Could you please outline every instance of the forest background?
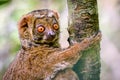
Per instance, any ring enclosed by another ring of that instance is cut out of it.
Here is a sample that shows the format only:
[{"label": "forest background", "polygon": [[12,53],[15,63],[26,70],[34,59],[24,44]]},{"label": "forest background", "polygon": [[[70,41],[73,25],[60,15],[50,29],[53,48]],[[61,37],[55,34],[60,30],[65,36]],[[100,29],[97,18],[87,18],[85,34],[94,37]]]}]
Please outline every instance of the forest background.
[{"label": "forest background", "polygon": [[[66,6],[67,2],[66,0],[0,0],[0,80],[1,80],[4,73],[10,63],[14,58],[16,54],[20,48],[20,42],[17,27],[17,23],[23,15],[33,10],[39,9],[46,8],[52,9],[58,11],[60,14],[61,32],[60,42],[63,48],[69,46],[66,40],[67,40],[68,35],[67,32],[67,26],[68,22],[67,15],[68,17],[67,4]],[[100,29],[102,33],[101,50],[101,55],[100,53],[101,59],[101,65],[102,63],[101,72],[101,80],[120,80],[120,41],[119,43],[120,37],[120,1],[118,0],[98,0],[98,5],[99,19],[99,23]]]}]

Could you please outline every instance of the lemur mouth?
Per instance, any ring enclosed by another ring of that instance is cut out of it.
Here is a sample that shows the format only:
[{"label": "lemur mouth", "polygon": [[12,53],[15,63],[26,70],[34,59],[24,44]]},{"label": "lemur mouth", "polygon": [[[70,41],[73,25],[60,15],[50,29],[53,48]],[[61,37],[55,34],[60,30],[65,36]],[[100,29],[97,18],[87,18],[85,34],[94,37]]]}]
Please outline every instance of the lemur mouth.
[{"label": "lemur mouth", "polygon": [[57,39],[58,41],[57,36],[53,36],[55,37],[50,37],[45,39],[41,38],[37,38],[33,39],[33,42],[37,44],[51,44],[57,41]]},{"label": "lemur mouth", "polygon": [[53,43],[58,40],[57,37],[52,38],[51,36],[50,38],[48,38],[44,40],[43,39],[43,43],[49,43],[47,44],[52,43]]},{"label": "lemur mouth", "polygon": [[54,41],[56,36],[52,35],[48,36],[47,36],[45,40],[49,42],[53,42]]}]

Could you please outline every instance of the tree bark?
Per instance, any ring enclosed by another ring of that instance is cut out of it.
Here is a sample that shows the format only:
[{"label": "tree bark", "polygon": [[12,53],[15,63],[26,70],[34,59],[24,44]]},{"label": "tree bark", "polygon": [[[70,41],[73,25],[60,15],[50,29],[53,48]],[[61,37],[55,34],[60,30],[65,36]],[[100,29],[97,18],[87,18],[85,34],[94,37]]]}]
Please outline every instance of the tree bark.
[{"label": "tree bark", "polygon": [[[68,2],[69,18],[69,28],[68,28],[70,35],[70,41],[73,40],[78,41],[76,42],[80,42],[87,37],[89,37],[93,35],[93,34],[97,34],[99,31],[98,17],[97,2],[96,0],[67,0]],[[81,52],[82,56],[75,66],[74,65],[73,69],[78,75],[80,80],[100,80],[100,69],[101,65],[100,60],[100,41],[97,41],[99,42],[93,44],[88,48],[85,50]]]}]

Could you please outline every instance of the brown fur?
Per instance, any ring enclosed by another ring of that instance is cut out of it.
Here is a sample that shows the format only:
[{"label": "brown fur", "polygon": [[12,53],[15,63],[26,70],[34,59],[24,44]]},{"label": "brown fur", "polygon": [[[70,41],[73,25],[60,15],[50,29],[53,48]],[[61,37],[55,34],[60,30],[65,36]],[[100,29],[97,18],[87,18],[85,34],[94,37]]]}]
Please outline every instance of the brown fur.
[{"label": "brown fur", "polygon": [[[46,33],[43,34],[45,35],[38,34],[34,31],[35,27],[34,27],[33,23],[36,18],[37,17],[41,17],[36,15],[41,14],[48,15],[48,13],[52,12],[55,19],[56,19],[58,26],[58,17],[56,17],[57,15],[53,11],[49,10],[41,10],[39,11],[34,11],[24,16],[20,22],[18,28],[21,41],[22,48],[21,49],[12,63],[6,72],[3,78],[3,80],[78,80],[78,79],[75,73],[71,69],[73,65],[77,62],[81,55],[78,52],[85,49],[86,48],[91,44],[97,40],[99,40],[100,36],[98,35],[95,37],[87,38],[81,42],[80,43],[76,43],[72,46],[64,50],[60,49],[59,42],[58,44],[59,34],[59,30],[55,32],[56,36],[56,37],[53,38],[58,38],[56,40],[52,39],[54,40],[52,42],[48,40],[44,42],[41,40],[37,42],[33,40],[36,36],[40,37],[46,35]],[[52,23],[52,21],[49,25],[50,28],[52,28],[52,26],[50,26]],[[51,16],[49,20],[52,18]],[[35,24],[39,24],[39,22]],[[44,19],[43,22],[44,24]],[[40,35],[42,36],[39,36]]]}]

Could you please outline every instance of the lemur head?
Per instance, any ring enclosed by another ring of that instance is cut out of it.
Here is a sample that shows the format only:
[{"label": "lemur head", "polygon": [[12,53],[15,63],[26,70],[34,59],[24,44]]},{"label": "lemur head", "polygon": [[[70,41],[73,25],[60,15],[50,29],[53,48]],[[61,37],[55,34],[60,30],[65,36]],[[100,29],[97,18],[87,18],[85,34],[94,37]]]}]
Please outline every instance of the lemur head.
[{"label": "lemur head", "polygon": [[60,33],[59,26],[59,21],[58,14],[55,12],[51,10],[45,9],[41,9],[43,10],[36,10],[29,13],[23,16],[23,17],[20,21],[18,25],[18,28],[21,41],[22,45],[26,44],[22,42],[25,42],[23,41],[31,42],[37,44],[54,44],[56,41],[58,44],[59,34]]}]

